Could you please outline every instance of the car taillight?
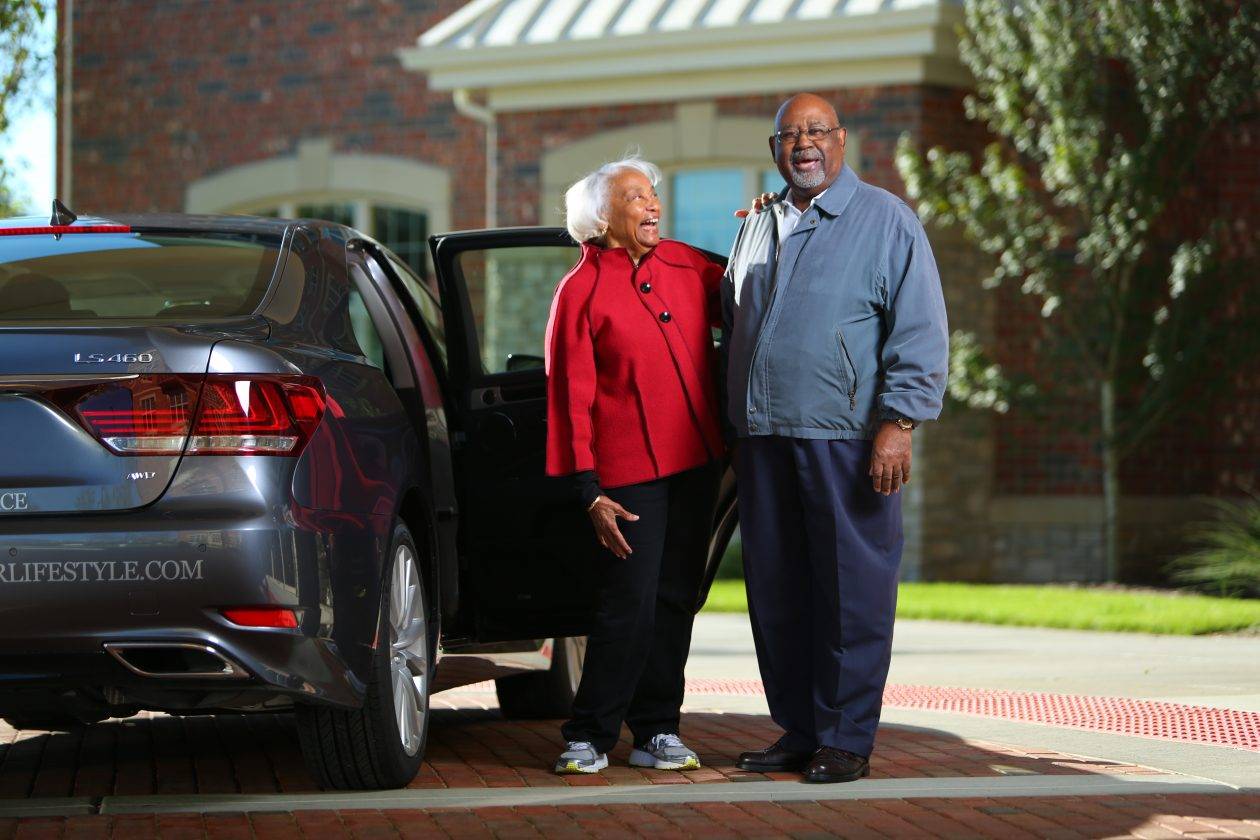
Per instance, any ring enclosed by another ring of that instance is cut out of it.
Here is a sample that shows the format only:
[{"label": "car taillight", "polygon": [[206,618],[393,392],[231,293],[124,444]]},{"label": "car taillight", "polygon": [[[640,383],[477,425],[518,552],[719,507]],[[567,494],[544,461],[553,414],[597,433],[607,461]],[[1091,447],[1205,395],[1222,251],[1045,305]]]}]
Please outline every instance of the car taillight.
[{"label": "car taillight", "polygon": [[299,626],[295,611],[289,608],[274,606],[223,608],[220,612],[229,621],[240,626],[249,627],[280,628],[293,629]]},{"label": "car taillight", "polygon": [[184,450],[196,407],[201,377],[170,375],[141,376],[100,383],[77,393],[74,410],[83,426],[114,453],[127,455],[178,455]]},{"label": "car taillight", "polygon": [[206,378],[200,399],[196,419],[187,450],[188,454],[233,454],[292,455],[301,451],[322,417],[325,405],[324,391],[318,380],[310,377],[242,377],[211,375]]},{"label": "car taillight", "polygon": [[212,374],[203,378],[179,375],[139,376],[101,384],[81,393],[73,408],[83,425],[112,452],[127,455],[298,455],[323,417],[326,396],[318,378],[300,376],[247,376]]}]

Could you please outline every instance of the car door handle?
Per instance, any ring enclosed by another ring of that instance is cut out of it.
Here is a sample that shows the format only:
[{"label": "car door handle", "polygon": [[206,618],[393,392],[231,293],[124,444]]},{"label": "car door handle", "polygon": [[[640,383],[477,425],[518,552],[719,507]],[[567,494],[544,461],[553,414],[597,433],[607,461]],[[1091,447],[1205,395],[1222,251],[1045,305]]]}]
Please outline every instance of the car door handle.
[{"label": "car door handle", "polygon": [[546,383],[532,384],[497,386],[473,389],[470,395],[471,408],[475,409],[498,405],[505,403],[513,403],[544,399],[546,395]]}]

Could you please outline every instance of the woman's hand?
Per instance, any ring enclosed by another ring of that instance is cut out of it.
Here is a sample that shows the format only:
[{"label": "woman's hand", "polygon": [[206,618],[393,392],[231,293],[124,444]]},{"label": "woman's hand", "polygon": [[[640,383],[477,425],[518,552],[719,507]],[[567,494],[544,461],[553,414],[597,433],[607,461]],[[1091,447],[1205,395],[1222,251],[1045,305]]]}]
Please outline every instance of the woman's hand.
[{"label": "woman's hand", "polygon": [[758,197],[754,198],[750,209],[741,209],[734,212],[734,217],[743,219],[753,213],[758,213],[767,208],[779,198],[777,193],[768,192],[762,194]]},{"label": "woman's hand", "polygon": [[631,522],[636,521],[640,518],[628,511],[619,504],[605,496],[600,495],[588,510],[600,544],[621,559],[626,559],[633,551],[620,531],[616,520],[619,517]]}]

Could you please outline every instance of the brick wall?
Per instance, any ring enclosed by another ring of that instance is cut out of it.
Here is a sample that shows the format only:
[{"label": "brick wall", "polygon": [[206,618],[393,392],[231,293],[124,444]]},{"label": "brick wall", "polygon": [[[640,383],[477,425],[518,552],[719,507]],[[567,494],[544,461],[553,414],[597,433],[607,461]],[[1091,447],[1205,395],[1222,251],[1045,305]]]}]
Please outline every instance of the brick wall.
[{"label": "brick wall", "polygon": [[[659,103],[559,109],[501,114],[499,118],[499,223],[503,225],[539,224],[540,198],[540,160],[551,150],[599,133],[624,127],[673,119],[674,103]],[[623,149],[614,149],[609,154],[620,154]],[[585,173],[573,173],[575,179]]]},{"label": "brick wall", "polygon": [[456,179],[452,223],[461,228],[479,226],[483,217],[484,173],[483,128],[455,113],[449,94],[429,91],[422,75],[403,71],[394,53],[462,4],[461,0],[304,0],[300,5],[257,0],[209,3],[187,0],[75,0],[74,113],[73,140],[74,207],[81,212],[182,210],[187,183],[240,164],[292,153],[303,137],[332,137],[337,152],[362,152],[412,157],[449,168]]},{"label": "brick wall", "polygon": [[[499,220],[501,224],[535,224],[539,222],[539,160],[549,151],[596,134],[628,126],[674,119],[675,101],[656,103],[600,106],[593,103],[584,107],[504,114],[499,116]],[[893,164],[893,152],[897,138],[905,131],[917,132],[922,94],[919,88],[906,86],[818,91],[836,104],[848,128],[860,134],[863,178],[901,195],[904,190]],[[774,115],[780,103],[794,91],[771,94],[717,99],[719,116],[752,116],[765,119],[768,138]],[[766,149],[766,163],[770,165],[769,153]],[[610,150],[610,156],[622,150]],[[762,147],[750,151],[761,153]]]}]

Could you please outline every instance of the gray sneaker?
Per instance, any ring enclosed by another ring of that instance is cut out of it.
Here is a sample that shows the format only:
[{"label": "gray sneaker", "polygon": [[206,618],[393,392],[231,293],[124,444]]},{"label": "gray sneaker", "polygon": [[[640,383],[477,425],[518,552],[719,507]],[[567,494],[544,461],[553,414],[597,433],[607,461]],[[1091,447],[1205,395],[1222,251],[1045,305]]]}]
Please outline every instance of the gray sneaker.
[{"label": "gray sneaker", "polygon": [[663,770],[691,770],[700,769],[701,765],[698,755],[684,744],[677,734],[661,734],[654,737],[647,743],[632,750],[629,760],[630,766],[651,768]]},{"label": "gray sneaker", "polygon": [[608,759],[606,754],[598,752],[590,742],[569,741],[566,749],[556,761],[554,771],[558,774],[591,774],[596,773],[608,767]]}]

